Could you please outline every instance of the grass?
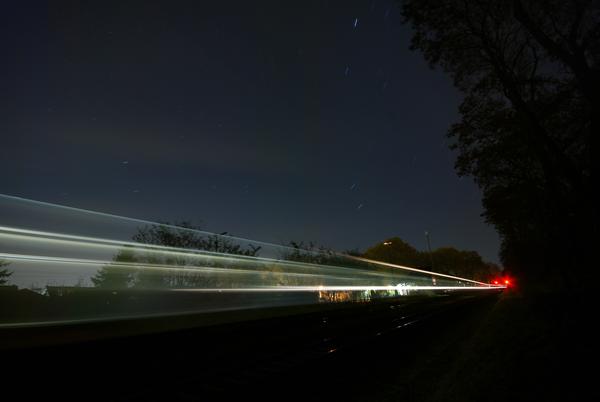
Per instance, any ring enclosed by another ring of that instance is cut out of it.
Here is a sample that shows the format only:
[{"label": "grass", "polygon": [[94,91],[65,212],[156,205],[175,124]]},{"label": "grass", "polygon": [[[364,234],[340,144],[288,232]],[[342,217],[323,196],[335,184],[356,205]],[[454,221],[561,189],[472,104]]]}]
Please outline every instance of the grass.
[{"label": "grass", "polygon": [[558,368],[557,352],[560,347],[557,341],[557,333],[561,332],[561,320],[552,319],[546,311],[540,312],[537,305],[522,298],[508,297],[503,299],[491,310],[472,337],[463,347],[461,355],[454,361],[435,396],[435,400],[480,400],[484,397],[488,400],[509,400],[519,397],[538,399],[535,395],[546,398],[556,390],[548,388],[558,385],[555,381],[549,381]]},{"label": "grass", "polygon": [[518,400],[563,401],[587,399],[599,393],[593,379],[596,362],[592,357],[595,351],[593,340],[595,317],[586,315],[591,302],[578,295],[566,294],[539,294],[526,296],[508,292],[479,316],[472,316],[441,334],[444,340],[442,344],[427,351],[422,364],[414,367],[408,377],[397,380],[401,383],[410,383],[408,394],[398,387],[385,395],[382,400],[461,401],[511,401]]}]

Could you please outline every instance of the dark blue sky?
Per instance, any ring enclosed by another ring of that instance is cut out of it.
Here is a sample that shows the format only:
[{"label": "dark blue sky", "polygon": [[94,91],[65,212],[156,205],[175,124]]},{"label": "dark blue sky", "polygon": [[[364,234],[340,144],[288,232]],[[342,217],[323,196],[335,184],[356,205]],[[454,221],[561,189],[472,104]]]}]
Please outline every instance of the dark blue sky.
[{"label": "dark blue sky", "polygon": [[22,2],[5,9],[0,29],[3,52],[1,99],[0,193],[152,220],[193,220],[207,230],[267,241],[311,240],[339,249],[364,248],[387,237],[399,236],[421,249],[426,247],[424,231],[430,230],[432,247],[451,246],[479,251],[487,260],[498,261],[499,238],[481,217],[480,192],[470,179],[459,179],[453,171],[454,155],[448,148],[446,129],[456,120],[460,96],[443,73],[429,69],[420,54],[409,51],[410,28],[403,25],[395,1],[218,2],[96,2],[89,4],[76,1]]}]

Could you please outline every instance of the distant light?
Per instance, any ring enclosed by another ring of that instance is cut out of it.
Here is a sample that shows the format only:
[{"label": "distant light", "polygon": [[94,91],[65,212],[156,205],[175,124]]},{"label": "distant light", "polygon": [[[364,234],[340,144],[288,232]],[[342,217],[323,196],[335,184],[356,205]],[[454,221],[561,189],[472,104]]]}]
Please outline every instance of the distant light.
[{"label": "distant light", "polygon": [[493,283],[496,285],[499,283],[496,279]]},{"label": "distant light", "polygon": [[384,240],[383,245],[390,245],[393,243],[390,241],[385,241]]}]

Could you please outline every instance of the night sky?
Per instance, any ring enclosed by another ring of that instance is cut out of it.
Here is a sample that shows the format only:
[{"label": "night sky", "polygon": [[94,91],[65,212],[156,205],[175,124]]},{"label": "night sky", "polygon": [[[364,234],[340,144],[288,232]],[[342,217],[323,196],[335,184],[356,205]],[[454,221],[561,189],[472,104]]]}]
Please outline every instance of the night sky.
[{"label": "night sky", "polygon": [[20,2],[4,5],[0,39],[2,43],[0,193],[151,220],[191,220],[207,230],[278,243],[308,239],[338,249],[365,248],[388,237],[399,236],[420,249],[426,248],[425,229],[430,231],[432,247],[449,246],[477,250],[487,259],[498,262],[499,237],[481,218],[481,194],[470,178],[460,179],[453,170],[454,157],[444,133],[458,117],[457,107],[462,97],[443,73],[429,69],[421,54],[409,51],[410,28],[403,25],[395,1],[292,1],[86,2],[74,1]]}]

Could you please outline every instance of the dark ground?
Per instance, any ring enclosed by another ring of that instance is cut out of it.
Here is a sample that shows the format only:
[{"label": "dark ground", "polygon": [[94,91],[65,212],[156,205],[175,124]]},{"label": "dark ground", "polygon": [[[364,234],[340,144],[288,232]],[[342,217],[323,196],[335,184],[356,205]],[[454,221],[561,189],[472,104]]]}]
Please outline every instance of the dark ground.
[{"label": "dark ground", "polygon": [[167,333],[42,348],[3,352],[4,392],[15,390],[29,398],[50,396],[64,400],[174,401],[255,400],[429,401],[582,400],[598,393],[593,382],[595,359],[591,342],[594,317],[584,315],[585,302],[572,296],[543,295],[524,297],[509,293],[501,296],[446,298],[442,297],[408,303],[372,303],[334,311]]},{"label": "dark ground", "polygon": [[591,310],[590,301],[577,295],[557,294],[541,294],[525,296],[507,292],[495,303],[480,306],[454,324],[447,326],[442,330],[440,343],[425,352],[421,361],[382,386],[372,400],[383,401],[410,400],[427,401],[565,401],[594,399],[600,395],[595,384],[597,348],[593,340],[595,333],[595,317],[586,314]]}]

